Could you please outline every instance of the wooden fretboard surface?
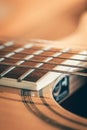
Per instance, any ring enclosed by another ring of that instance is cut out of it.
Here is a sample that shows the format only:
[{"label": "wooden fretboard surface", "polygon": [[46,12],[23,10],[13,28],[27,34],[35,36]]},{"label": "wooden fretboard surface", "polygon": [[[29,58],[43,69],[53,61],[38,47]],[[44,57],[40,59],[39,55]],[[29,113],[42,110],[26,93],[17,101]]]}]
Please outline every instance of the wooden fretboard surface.
[{"label": "wooden fretboard surface", "polygon": [[40,46],[42,45],[33,44],[29,43],[22,46],[23,45],[16,44],[13,42],[8,42],[4,43],[0,43],[0,85],[6,85],[8,86],[22,88],[22,87],[33,90],[38,90],[44,87],[53,81],[57,78],[62,74],[66,74],[83,76],[87,76],[86,70],[83,74],[83,72],[79,72],[79,70],[86,69],[87,56],[87,52],[85,51],[79,52],[81,51],[74,51],[67,49],[62,49]]}]

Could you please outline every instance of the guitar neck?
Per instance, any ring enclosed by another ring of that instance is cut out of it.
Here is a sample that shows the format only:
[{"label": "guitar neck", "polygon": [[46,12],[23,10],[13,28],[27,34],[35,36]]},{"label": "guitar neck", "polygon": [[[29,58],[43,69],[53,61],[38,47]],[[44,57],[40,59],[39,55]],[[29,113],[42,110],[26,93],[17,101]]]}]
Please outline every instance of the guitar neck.
[{"label": "guitar neck", "polygon": [[[85,71],[84,73],[82,70],[86,70],[87,54],[87,52],[85,51],[76,51],[68,49],[64,49],[52,47],[44,46],[40,44],[39,45],[34,43],[34,44],[29,43],[24,45],[13,43],[15,42],[7,42],[5,43],[0,43],[0,85],[7,86],[15,88],[24,89],[35,91],[39,91],[43,89],[44,87],[44,91],[46,87],[50,85],[54,88],[55,88],[60,81],[60,84],[63,84],[63,82],[66,82],[62,80],[66,80],[67,92],[68,94],[69,85],[67,84],[69,84],[68,80],[70,79],[70,82],[72,82],[71,77],[74,77],[78,79],[77,77],[79,77],[81,83],[80,82],[80,86],[82,82],[83,80],[84,82],[87,75]],[[75,91],[79,88],[79,84],[77,88],[70,87],[69,95]]]}]

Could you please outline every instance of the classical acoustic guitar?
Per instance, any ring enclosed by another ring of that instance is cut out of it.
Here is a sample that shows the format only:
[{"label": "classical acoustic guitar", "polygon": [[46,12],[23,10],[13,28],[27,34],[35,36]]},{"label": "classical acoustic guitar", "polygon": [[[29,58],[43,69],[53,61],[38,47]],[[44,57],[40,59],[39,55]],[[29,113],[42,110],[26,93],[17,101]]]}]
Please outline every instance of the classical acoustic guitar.
[{"label": "classical acoustic guitar", "polygon": [[[44,45],[43,41],[31,41],[25,44],[17,43],[12,41],[8,42],[2,42],[1,40],[0,45],[0,129],[3,130],[45,130],[59,130],[57,129],[64,130],[87,130],[87,123],[86,114],[84,115],[78,114],[78,113],[82,106],[82,100],[76,114],[72,110],[70,111],[69,109],[72,104],[72,100],[69,99],[76,93],[77,94],[81,92],[86,85],[87,79],[87,63],[87,51],[83,50],[82,51],[69,49],[70,48],[60,48],[48,45]],[[72,99],[75,101],[83,98],[82,95],[79,98],[75,96],[76,97]],[[63,107],[68,103],[68,108]],[[83,95],[85,95],[87,89],[85,89]],[[74,103],[72,108],[76,109]],[[86,97],[84,101],[87,105]]]}]

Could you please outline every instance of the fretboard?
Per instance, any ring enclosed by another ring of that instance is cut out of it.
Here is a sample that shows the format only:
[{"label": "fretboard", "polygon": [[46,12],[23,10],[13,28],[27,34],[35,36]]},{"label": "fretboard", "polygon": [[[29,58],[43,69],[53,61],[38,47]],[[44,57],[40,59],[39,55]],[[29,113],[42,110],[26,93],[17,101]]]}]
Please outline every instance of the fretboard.
[{"label": "fretboard", "polygon": [[86,65],[87,61],[87,52],[85,51],[76,51],[67,49],[63,49],[52,47],[48,47],[41,45],[34,44],[29,43],[25,45],[20,45],[13,42],[7,42],[5,43],[0,43],[0,85],[4,85],[13,87],[22,88],[33,90],[39,90],[54,81],[59,77],[62,75],[75,75],[82,76],[86,77],[87,75],[86,71],[83,72],[82,70],[86,70],[87,69]]}]

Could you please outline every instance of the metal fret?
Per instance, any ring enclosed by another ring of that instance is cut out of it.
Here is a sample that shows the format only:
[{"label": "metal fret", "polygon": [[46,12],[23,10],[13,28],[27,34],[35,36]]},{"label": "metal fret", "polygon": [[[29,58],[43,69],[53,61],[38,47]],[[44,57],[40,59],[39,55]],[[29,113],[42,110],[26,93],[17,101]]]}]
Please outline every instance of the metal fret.
[{"label": "metal fret", "polygon": [[14,53],[18,53],[24,50],[24,48],[19,48],[15,50],[14,49]]},{"label": "metal fret", "polygon": [[11,67],[13,66],[10,67],[6,69],[5,68],[5,72],[4,70],[0,75],[0,79],[1,78],[6,74],[15,68],[15,66]]},{"label": "metal fret", "polygon": [[10,57],[14,55],[16,53],[12,52],[7,54],[6,53],[5,57]]},{"label": "metal fret", "polygon": [[33,44],[27,44],[23,46],[23,48],[27,49],[30,48],[31,48],[35,45]]}]

